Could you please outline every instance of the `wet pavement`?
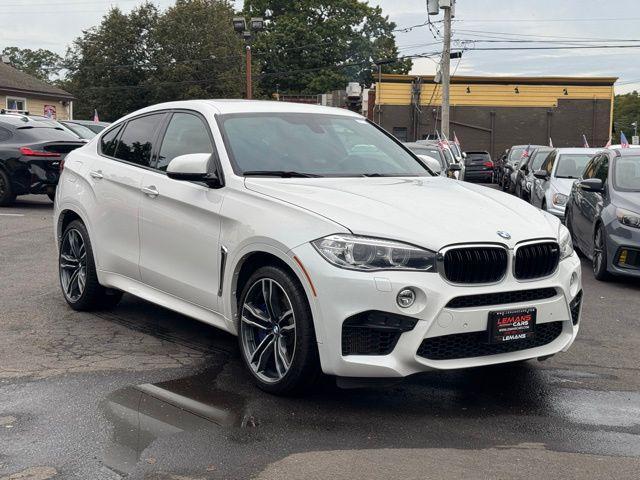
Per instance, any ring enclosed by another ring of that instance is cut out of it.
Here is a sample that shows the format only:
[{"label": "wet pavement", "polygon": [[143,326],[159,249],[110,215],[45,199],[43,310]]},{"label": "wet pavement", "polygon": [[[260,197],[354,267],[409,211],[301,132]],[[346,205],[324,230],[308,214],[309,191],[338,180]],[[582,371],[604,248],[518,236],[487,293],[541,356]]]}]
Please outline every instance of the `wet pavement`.
[{"label": "wet pavement", "polygon": [[235,337],[127,295],[114,311],[88,314],[68,310],[58,290],[51,222],[51,203],[29,196],[13,209],[0,208],[0,265],[1,275],[0,348],[0,480],[61,478],[81,479],[354,478],[638,478],[640,455],[640,281],[620,280],[605,284],[595,281],[584,261],[585,303],[581,331],[571,351],[545,361],[471,370],[420,374],[394,387],[340,390],[330,378],[304,398],[286,399],[270,396],[255,389],[240,364]]}]

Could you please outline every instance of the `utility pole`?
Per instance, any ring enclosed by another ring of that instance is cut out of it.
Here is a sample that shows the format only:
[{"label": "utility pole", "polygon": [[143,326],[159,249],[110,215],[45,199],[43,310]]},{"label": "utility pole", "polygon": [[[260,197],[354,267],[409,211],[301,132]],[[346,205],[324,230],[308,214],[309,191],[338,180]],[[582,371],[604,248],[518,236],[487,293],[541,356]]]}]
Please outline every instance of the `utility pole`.
[{"label": "utility pole", "polygon": [[440,1],[440,6],[444,11],[444,29],[443,50],[441,62],[442,88],[442,103],[441,130],[445,138],[449,138],[450,99],[450,65],[451,43],[451,6],[453,0]]}]

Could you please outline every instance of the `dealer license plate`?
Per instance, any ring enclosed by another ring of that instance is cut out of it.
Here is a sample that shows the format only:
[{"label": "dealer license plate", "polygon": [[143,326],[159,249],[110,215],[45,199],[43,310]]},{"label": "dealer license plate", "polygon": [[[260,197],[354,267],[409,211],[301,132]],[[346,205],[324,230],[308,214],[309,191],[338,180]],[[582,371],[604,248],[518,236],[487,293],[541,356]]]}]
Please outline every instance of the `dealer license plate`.
[{"label": "dealer license plate", "polygon": [[488,320],[489,339],[490,343],[505,343],[534,338],[535,333],[536,307],[529,307],[529,308],[506,310],[489,312]]}]

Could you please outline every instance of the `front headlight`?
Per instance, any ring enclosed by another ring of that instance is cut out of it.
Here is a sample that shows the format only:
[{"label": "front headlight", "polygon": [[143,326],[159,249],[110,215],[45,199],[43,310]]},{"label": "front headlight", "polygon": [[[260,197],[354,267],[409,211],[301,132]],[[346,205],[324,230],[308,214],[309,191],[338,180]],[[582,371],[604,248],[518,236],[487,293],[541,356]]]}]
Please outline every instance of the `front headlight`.
[{"label": "front headlight", "polygon": [[407,244],[389,240],[345,234],[335,234],[311,242],[318,252],[329,262],[338,267],[361,271],[390,270],[414,270],[432,272],[436,272],[436,253]]},{"label": "front headlight", "polygon": [[552,202],[553,204],[558,206],[562,206],[566,205],[568,198],[568,196],[560,193],[555,193],[552,197]]},{"label": "front headlight", "polygon": [[572,255],[574,250],[573,245],[572,239],[569,231],[566,226],[560,224],[559,233],[560,259],[560,261]]},{"label": "front headlight", "polygon": [[635,213],[631,211],[620,208],[616,208],[616,215],[619,222],[624,225],[634,228],[640,228],[640,214]]}]

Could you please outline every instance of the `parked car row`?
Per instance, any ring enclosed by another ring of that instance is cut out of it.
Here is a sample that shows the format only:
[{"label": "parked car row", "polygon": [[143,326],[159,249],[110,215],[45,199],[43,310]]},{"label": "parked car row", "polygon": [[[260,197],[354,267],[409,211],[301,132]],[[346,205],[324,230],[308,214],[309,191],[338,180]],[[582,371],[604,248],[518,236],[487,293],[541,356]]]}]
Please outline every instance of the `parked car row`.
[{"label": "parked car row", "polygon": [[[81,121],[69,121],[61,122],[41,116],[9,113],[1,113],[0,118],[0,207],[12,204],[17,196],[29,194],[46,194],[53,201],[61,167],[67,154],[71,151],[83,145],[96,134]],[[104,128],[103,124],[97,126]]]},{"label": "parked car row", "polygon": [[554,148],[535,145],[523,146],[514,146],[506,153],[501,184],[504,190],[513,192],[518,197],[559,218],[566,224],[576,248],[591,260],[595,278],[606,281],[611,275],[620,275],[640,277],[640,149],[613,146],[605,149],[575,148]]}]

